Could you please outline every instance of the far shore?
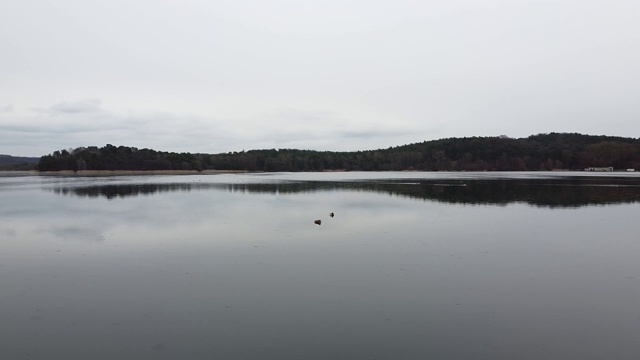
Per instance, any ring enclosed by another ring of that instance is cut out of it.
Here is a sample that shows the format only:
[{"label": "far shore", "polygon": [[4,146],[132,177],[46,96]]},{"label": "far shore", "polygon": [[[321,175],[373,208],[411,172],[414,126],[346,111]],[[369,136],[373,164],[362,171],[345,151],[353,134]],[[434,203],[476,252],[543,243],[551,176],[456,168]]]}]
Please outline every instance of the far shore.
[{"label": "far shore", "polygon": [[[0,176],[12,175],[51,176],[76,176],[80,177],[101,176],[154,175],[203,175],[232,174],[265,173],[265,171],[233,170],[218,170],[208,169],[199,171],[195,170],[83,170],[75,171],[71,170],[49,171],[27,170],[0,170]],[[587,174],[593,176],[602,174],[639,173],[634,169],[625,169],[601,171],[597,171],[561,169],[554,169],[550,171],[539,171],[542,172],[566,172]],[[393,172],[468,172],[464,170],[452,171],[422,171],[421,170],[410,170],[390,171]],[[339,172],[351,172],[344,169],[331,169],[320,171],[310,171],[316,173]],[[387,171],[361,171],[364,172],[389,172]],[[471,172],[487,172],[487,170],[482,171],[468,171]],[[516,173],[519,171],[502,171]],[[524,171],[527,172],[537,172],[535,171]]]},{"label": "far shore", "polygon": [[71,170],[51,171],[40,171],[34,170],[30,172],[36,175],[59,176],[107,176],[114,175],[112,176],[122,175],[206,175],[223,174],[246,173],[249,171],[241,170],[204,170],[200,171],[194,170],[83,170],[75,171]]}]

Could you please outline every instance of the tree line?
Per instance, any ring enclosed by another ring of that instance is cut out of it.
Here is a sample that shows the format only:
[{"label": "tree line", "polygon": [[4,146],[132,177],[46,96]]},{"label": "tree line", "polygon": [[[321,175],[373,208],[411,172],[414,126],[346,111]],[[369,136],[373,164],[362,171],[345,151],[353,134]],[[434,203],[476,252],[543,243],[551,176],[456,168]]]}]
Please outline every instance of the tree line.
[{"label": "tree line", "polygon": [[280,171],[319,171],[334,170],[357,171],[392,171],[411,170],[436,171],[529,171],[563,169],[580,170],[590,167],[612,167],[616,169],[640,168],[640,139],[620,137],[586,135],[574,133],[551,133],[530,136],[526,138],[483,137],[450,138],[368,151],[342,152],[284,149],[255,150],[212,154],[166,152],[132,147],[108,145],[100,148],[94,146],[56,151],[39,159],[38,167],[39,171],[82,170],[234,170],[275,172]]}]

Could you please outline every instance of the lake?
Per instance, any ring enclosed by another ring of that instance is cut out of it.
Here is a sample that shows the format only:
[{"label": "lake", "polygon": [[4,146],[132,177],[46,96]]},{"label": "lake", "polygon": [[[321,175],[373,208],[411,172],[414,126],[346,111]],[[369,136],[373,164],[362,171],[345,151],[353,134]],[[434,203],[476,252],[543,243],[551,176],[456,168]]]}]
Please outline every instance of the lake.
[{"label": "lake", "polygon": [[346,172],[342,173],[302,173],[77,177],[0,174],[0,359],[12,359],[560,359],[640,359],[640,173],[438,173],[404,172],[372,173]]}]

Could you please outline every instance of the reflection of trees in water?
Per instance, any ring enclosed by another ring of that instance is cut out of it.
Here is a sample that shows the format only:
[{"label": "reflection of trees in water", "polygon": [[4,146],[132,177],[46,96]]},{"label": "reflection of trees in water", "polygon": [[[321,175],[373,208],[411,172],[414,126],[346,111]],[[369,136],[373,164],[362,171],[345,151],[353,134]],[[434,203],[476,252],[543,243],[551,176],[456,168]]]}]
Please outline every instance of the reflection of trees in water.
[{"label": "reflection of trees in water", "polygon": [[640,181],[632,179],[612,182],[608,178],[604,181],[569,179],[555,180],[444,180],[431,181],[419,180],[414,182],[400,181],[379,181],[362,183],[358,182],[278,184],[244,185],[243,191],[251,192],[290,193],[339,190],[383,193],[417,199],[449,203],[470,204],[485,204],[504,205],[517,202],[527,203],[535,206],[556,207],[577,207],[581,206],[640,202]]},{"label": "reflection of trees in water", "polygon": [[404,191],[393,191],[406,196],[450,203],[471,204],[487,204],[504,205],[516,202],[521,202],[536,206],[549,207],[578,207],[583,206],[622,203],[630,203],[640,201],[640,186],[621,186],[598,184],[577,184],[536,181],[510,181],[476,181],[466,182],[464,186],[452,186],[448,184],[419,184],[413,189],[408,188]]},{"label": "reflection of trees in water", "polygon": [[57,193],[88,197],[105,197],[109,199],[168,192],[200,190],[225,190],[231,192],[277,194],[290,194],[329,191],[347,191],[383,193],[411,198],[450,203],[469,204],[485,204],[504,205],[516,202],[528,203],[535,206],[558,207],[575,207],[591,205],[640,202],[640,179],[629,178],[557,178],[556,179],[498,180],[392,180],[357,182],[317,182],[311,181],[299,182],[250,184],[191,184],[187,183],[167,184],[135,184],[61,188],[53,189]]},{"label": "reflection of trees in water", "polygon": [[82,187],[62,187],[53,189],[53,192],[64,195],[73,195],[81,197],[104,197],[108,199],[112,199],[118,197],[122,198],[141,195],[149,195],[161,192],[173,192],[180,191],[187,192],[191,190],[191,184],[111,184],[107,185]]}]

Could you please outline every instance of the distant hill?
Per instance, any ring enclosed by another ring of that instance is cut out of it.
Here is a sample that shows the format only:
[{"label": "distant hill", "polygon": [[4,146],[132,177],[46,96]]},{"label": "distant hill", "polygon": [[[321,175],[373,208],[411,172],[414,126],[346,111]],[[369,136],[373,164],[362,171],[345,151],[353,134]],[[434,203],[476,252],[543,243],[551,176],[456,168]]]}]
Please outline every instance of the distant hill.
[{"label": "distant hill", "polygon": [[35,169],[40,159],[41,158],[35,157],[17,157],[9,155],[0,154],[0,170],[30,170]]},{"label": "distant hill", "polygon": [[0,154],[0,164],[19,164],[24,163],[37,164],[41,158],[37,157],[19,157],[8,155]]},{"label": "distant hill", "polygon": [[38,169],[42,171],[71,170],[202,170],[207,169],[261,171],[313,171],[336,170],[383,171],[398,170],[449,171],[529,171],[562,169],[581,170],[588,168],[640,169],[640,139],[620,137],[586,135],[574,133],[551,133],[530,136],[526,138],[482,137],[449,138],[376,150],[349,152],[340,152],[286,149],[255,150],[214,154],[175,153],[121,146],[107,145],[101,148],[96,147],[78,148],[71,151],[61,150],[40,158]]}]

